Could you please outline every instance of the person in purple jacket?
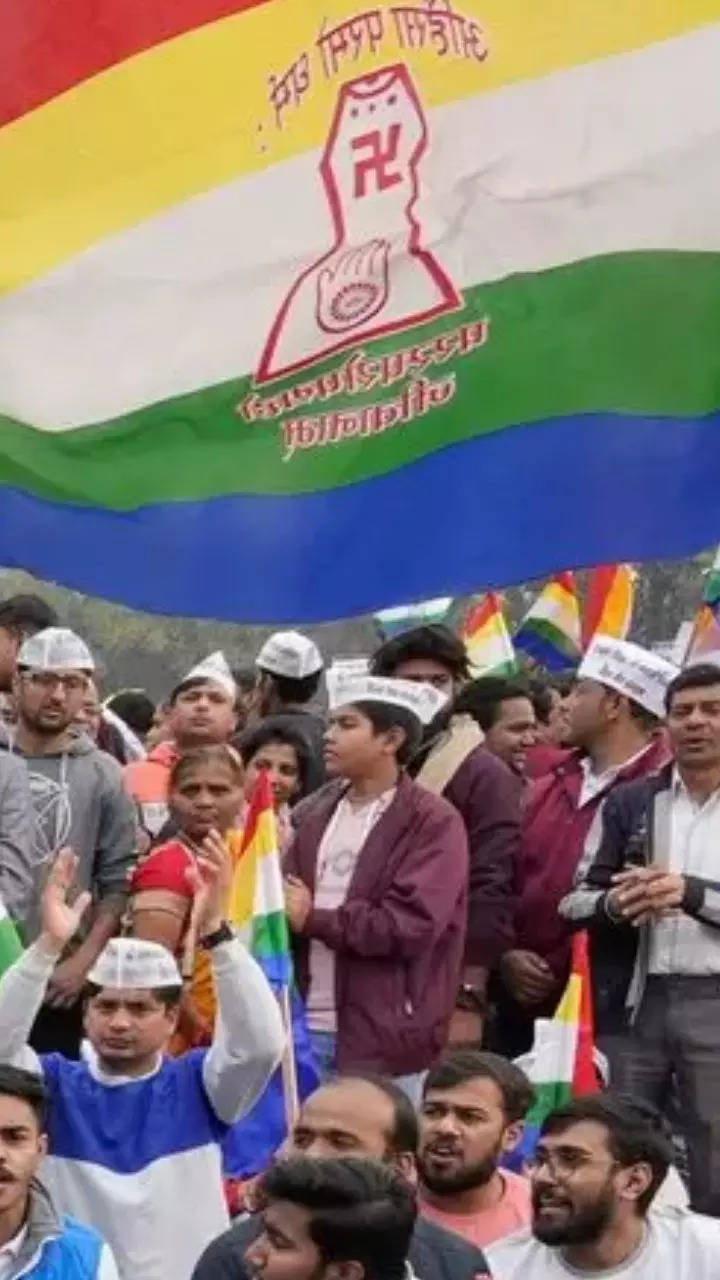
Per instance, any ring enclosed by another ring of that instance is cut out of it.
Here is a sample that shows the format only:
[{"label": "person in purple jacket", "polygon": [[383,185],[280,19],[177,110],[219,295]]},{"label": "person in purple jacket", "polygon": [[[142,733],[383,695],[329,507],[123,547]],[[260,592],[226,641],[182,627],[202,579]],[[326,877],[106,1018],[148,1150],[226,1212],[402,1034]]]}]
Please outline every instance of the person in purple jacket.
[{"label": "person in purple jacket", "polygon": [[519,854],[523,792],[523,780],[485,747],[483,732],[475,716],[457,699],[470,676],[466,646],[447,626],[435,624],[414,628],[386,642],[373,656],[370,667],[374,675],[428,683],[454,701],[426,728],[423,746],[410,765],[410,772],[421,785],[448,800],[463,818],[469,845],[469,884],[467,934],[464,961],[449,1036],[450,1042],[480,1045],[483,1035],[489,974],[511,944],[513,936],[515,858]]},{"label": "person in purple jacket", "polygon": [[394,1077],[417,1099],[423,1074],[446,1042],[462,964],[467,916],[468,851],[464,824],[451,805],[413,782],[402,767],[420,743],[422,725],[437,713],[445,698],[431,687],[335,669],[328,673],[330,717],[326,740],[326,763],[334,780],[302,805],[295,836],[285,859],[287,911],[295,942],[296,970],[319,1063],[326,1074],[334,1070],[372,1070]]}]

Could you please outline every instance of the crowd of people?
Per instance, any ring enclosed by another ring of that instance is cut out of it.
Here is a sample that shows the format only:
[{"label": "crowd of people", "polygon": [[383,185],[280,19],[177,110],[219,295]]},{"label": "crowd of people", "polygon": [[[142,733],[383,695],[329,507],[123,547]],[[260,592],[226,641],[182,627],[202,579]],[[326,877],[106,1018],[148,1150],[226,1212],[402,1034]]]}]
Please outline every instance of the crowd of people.
[{"label": "crowd of people", "polygon": [[[264,643],[252,668],[232,669],[222,652],[199,660],[158,706],[140,689],[105,699],[91,649],[36,596],[17,596],[0,604],[0,1026],[0,1279],[246,1280],[550,1280],[564,1276],[720,1280],[720,881],[713,852],[720,829],[720,668],[705,663],[679,671],[657,654],[626,641],[596,635],[574,673],[473,678],[463,640],[441,624],[413,628],[383,643],[366,660],[325,660],[312,640],[295,631],[278,632]],[[288,1020],[261,968],[228,922],[228,903],[254,793],[263,774],[271,784],[297,988],[314,1060],[314,1080],[288,1110],[287,1138],[244,1187],[241,1204],[229,1194],[228,1150],[288,1052]],[[517,1161],[536,1096],[532,1070],[535,1021],[551,1018],[568,980],[573,935],[588,931],[600,1092],[567,1101],[545,1115],[528,1159]]]}]

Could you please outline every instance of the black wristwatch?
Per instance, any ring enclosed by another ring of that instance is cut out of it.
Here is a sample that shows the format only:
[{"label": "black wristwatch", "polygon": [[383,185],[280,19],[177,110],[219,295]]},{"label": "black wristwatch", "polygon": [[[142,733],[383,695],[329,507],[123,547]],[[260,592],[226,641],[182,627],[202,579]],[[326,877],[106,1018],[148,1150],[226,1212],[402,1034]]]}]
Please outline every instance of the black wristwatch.
[{"label": "black wristwatch", "polygon": [[227,941],[232,941],[235,935],[230,925],[227,921],[223,921],[216,930],[198,939],[198,946],[206,951],[210,951],[220,944]]}]

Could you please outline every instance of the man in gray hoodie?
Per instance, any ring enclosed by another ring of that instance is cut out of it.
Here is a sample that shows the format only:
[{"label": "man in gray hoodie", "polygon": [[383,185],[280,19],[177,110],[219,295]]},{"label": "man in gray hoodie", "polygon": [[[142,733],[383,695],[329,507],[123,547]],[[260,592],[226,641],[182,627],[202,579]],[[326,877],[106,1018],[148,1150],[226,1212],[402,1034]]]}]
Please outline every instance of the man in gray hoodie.
[{"label": "man in gray hoodie", "polygon": [[134,807],[124,792],[121,767],[83,735],[77,736],[73,727],[95,665],[87,645],[71,631],[51,627],[27,639],[20,650],[13,688],[19,717],[10,750],[26,762],[35,818],[29,857],[29,892],[18,917],[27,941],[35,940],[39,926],[39,902],[49,870],[61,848],[71,847],[78,859],[75,890],[90,890],[92,899],[80,945],[60,962],[49,985],[47,999],[36,1023],[33,1044],[38,1051],[60,1050],[71,1056],[77,1053],[81,1031],[80,999],[87,973],[111,936],[117,931],[126,900],[126,882],[136,854],[137,827]]}]

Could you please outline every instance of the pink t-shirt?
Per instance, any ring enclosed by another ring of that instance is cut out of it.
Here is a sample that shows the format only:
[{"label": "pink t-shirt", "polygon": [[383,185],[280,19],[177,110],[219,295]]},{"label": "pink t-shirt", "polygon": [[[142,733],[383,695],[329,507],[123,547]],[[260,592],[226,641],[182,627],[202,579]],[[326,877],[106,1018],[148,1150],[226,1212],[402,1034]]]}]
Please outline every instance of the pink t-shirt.
[{"label": "pink t-shirt", "polygon": [[475,1214],[448,1213],[421,1199],[420,1209],[422,1216],[442,1227],[462,1237],[479,1248],[484,1248],[529,1224],[531,1220],[531,1194],[529,1180],[508,1170],[501,1170],[501,1174],[504,1184],[504,1192],[498,1203],[492,1207]]},{"label": "pink t-shirt", "polygon": [[[372,829],[395,797],[395,787],[366,803],[353,805],[347,796],[341,800],[323,836],[318,852],[314,906],[319,909],[336,910],[344,904],[359,856]],[[310,950],[310,987],[306,1003],[307,1023],[312,1031],[335,1032],[337,1028],[335,985],[335,953],[318,940],[312,940]]]}]

